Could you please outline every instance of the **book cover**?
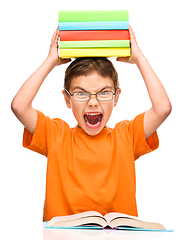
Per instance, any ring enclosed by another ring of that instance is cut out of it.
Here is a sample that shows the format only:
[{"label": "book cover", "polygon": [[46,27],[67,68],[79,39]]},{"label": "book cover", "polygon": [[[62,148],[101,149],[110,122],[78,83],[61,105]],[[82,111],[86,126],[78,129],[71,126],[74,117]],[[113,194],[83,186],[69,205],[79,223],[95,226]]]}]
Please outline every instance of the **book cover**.
[{"label": "book cover", "polygon": [[130,56],[131,54],[131,49],[129,48],[87,48],[88,49],[84,48],[80,49],[59,49],[59,57],[62,58],[69,58],[86,57],[123,57]]},{"label": "book cover", "polygon": [[[80,229],[85,230],[104,230],[104,228],[103,227],[95,226],[84,226],[86,225],[71,227],[53,227],[48,225],[48,222],[45,222],[45,228],[48,229],[70,229],[75,230],[76,228],[76,230]],[[123,227],[119,227],[114,229],[115,230],[119,230],[132,231],[142,231],[159,232],[172,232],[175,230],[171,229],[165,229],[161,230],[157,229],[149,229],[139,228]],[[107,230],[113,230],[112,228],[107,228]]]},{"label": "book cover", "polygon": [[60,41],[59,43],[59,47],[60,49],[67,48],[101,48],[120,47],[130,47],[130,40],[99,40],[101,41],[98,40],[94,41]]},{"label": "book cover", "polygon": [[91,22],[98,21],[128,21],[129,19],[129,15],[128,10],[87,10],[89,11],[84,10],[81,10],[77,11],[59,11],[58,14],[58,21],[61,22],[80,22],[93,21]]},{"label": "book cover", "polygon": [[76,30],[72,31],[59,31],[59,35],[60,41],[80,41],[85,40],[83,41],[94,40],[130,40],[130,37],[129,30],[85,30],[77,31],[79,30]]},{"label": "book cover", "polygon": [[59,28],[60,32],[62,30],[104,30],[125,29],[127,30],[129,26],[129,21],[107,21],[103,22],[59,22]]}]

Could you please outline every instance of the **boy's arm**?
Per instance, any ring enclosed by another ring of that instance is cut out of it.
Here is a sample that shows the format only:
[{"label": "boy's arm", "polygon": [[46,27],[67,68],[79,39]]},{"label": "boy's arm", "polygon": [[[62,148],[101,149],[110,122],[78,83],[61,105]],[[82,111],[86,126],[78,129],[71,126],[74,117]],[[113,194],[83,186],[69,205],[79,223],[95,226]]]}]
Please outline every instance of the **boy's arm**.
[{"label": "boy's arm", "polygon": [[139,48],[133,31],[131,27],[129,27],[131,44],[132,54],[131,56],[126,58],[122,57],[117,58],[118,61],[128,62],[129,63],[136,64],[141,73],[145,83],[152,105],[152,107],[147,111],[146,112],[144,118],[144,127],[146,139],[151,136],[162,123],[167,118],[171,111],[171,103],[161,82],[151,67],[147,60],[144,56]]},{"label": "boy's arm", "polygon": [[35,133],[34,132],[37,120],[37,115],[36,111],[32,106],[32,102],[38,91],[41,85],[47,76],[54,67],[70,61],[70,59],[60,59],[58,56],[58,35],[59,33],[58,28],[53,35],[51,42],[50,50],[47,58],[42,64],[26,81],[22,86],[12,101],[11,106],[12,110],[16,116],[22,123],[31,134]]}]

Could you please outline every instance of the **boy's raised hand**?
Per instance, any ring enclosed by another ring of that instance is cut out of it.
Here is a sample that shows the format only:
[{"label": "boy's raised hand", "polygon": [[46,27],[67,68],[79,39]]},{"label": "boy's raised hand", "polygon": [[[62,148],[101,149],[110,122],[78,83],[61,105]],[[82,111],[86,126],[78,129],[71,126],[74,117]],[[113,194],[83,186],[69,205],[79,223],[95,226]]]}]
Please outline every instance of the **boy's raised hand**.
[{"label": "boy's raised hand", "polygon": [[58,28],[57,28],[52,37],[51,42],[49,53],[47,59],[52,61],[54,65],[54,66],[58,66],[62,64],[67,63],[71,61],[71,59],[65,59],[59,58],[58,53],[58,44],[59,32]]},{"label": "boy's raised hand", "polygon": [[36,110],[32,107],[32,102],[36,95],[43,82],[47,76],[54,67],[68,62],[72,60],[70,59],[63,59],[59,58],[58,53],[58,41],[59,31],[57,28],[55,32],[53,35],[51,42],[50,49],[48,55],[46,59],[42,64],[24,83],[12,101],[11,107],[13,112],[20,121],[31,134],[35,133],[34,132],[37,121],[37,114]]},{"label": "boy's raised hand", "polygon": [[131,26],[129,26],[130,39],[131,47],[131,56],[129,57],[119,57],[115,60],[125,62],[133,64],[137,64],[138,60],[142,55],[143,57],[143,55],[137,43],[136,38]]},{"label": "boy's raised hand", "polygon": [[145,112],[144,119],[144,128],[146,139],[150,137],[169,115],[171,111],[171,104],[166,92],[160,80],[141,51],[136,41],[135,35],[130,25],[129,27],[130,35],[131,47],[132,53],[130,57],[118,57],[117,60],[118,61],[126,62],[134,64],[135,63],[140,71],[146,86],[151,102],[152,105],[150,109]]}]

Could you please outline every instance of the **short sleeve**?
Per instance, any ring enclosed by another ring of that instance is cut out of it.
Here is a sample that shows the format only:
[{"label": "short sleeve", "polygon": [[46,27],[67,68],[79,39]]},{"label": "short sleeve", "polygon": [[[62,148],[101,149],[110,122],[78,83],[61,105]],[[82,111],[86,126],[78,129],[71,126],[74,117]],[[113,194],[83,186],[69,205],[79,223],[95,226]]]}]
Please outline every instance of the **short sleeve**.
[{"label": "short sleeve", "polygon": [[143,114],[140,114],[132,120],[131,121],[125,120],[127,121],[123,121],[118,124],[118,128],[120,129],[120,135],[122,135],[123,139],[123,141],[127,142],[132,148],[133,150],[134,158],[135,160],[139,158],[141,156],[145,154],[153,151],[157,149],[159,145],[159,141],[158,136],[156,131],[147,139],[145,138],[144,125],[144,114],[146,113],[141,113]]},{"label": "short sleeve", "polygon": [[59,119],[52,119],[46,116],[41,112],[37,110],[37,121],[35,130],[33,135],[25,128],[24,127],[23,140],[23,147],[24,147],[31,150],[41,154],[47,157],[48,153],[52,148],[55,143],[61,136],[64,132],[68,124],[66,124],[63,120]]},{"label": "short sleeve", "polygon": [[146,113],[143,113],[139,115],[132,121],[133,142],[134,144],[134,155],[135,159],[137,159],[141,156],[147,153],[151,152],[155,150],[159,147],[159,139],[156,130],[147,140],[145,136],[144,125],[144,114]]}]

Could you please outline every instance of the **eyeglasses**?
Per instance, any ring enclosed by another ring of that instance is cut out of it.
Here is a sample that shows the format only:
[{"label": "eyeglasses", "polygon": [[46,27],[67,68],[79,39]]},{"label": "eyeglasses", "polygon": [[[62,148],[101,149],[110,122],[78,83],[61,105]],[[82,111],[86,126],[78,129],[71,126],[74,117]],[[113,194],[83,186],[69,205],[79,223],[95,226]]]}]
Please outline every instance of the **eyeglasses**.
[{"label": "eyeglasses", "polygon": [[66,92],[71,96],[73,96],[73,98],[75,101],[79,101],[83,102],[91,100],[90,99],[91,95],[95,95],[97,100],[100,101],[108,101],[113,99],[113,96],[117,94],[118,89],[117,88],[115,93],[111,91],[104,91],[98,92],[95,94],[91,94],[88,92],[78,91],[80,92],[75,92],[72,94],[67,90],[65,89]]}]

